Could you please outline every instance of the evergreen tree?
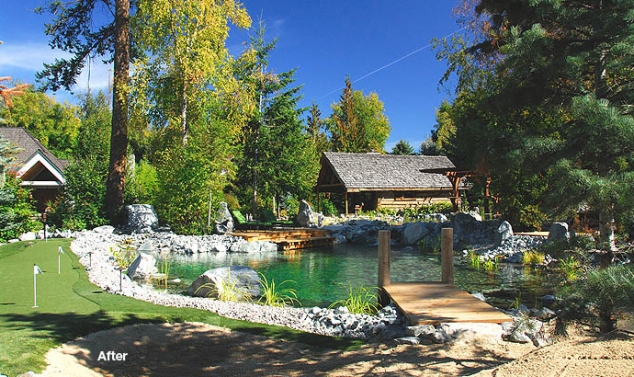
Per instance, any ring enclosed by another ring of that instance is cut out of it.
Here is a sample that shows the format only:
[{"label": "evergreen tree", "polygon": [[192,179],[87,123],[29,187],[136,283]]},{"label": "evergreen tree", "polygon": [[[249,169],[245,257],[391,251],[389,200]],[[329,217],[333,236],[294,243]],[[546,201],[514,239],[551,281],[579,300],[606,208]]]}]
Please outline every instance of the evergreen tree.
[{"label": "evergreen tree", "polygon": [[[634,59],[634,32],[631,27],[631,15],[634,8],[634,1],[522,1],[506,2],[482,0],[475,7],[473,25],[487,25],[474,35],[475,41],[467,51],[473,58],[471,67],[487,68],[494,80],[488,80],[486,75],[464,74],[469,71],[458,53],[452,55],[459,74],[459,86],[465,93],[459,92],[453,107],[456,124],[456,141],[465,147],[465,160],[476,161],[480,169],[489,171],[502,199],[521,186],[524,197],[513,205],[519,210],[541,202],[542,210],[552,211],[555,216],[567,216],[584,204],[592,206],[599,214],[601,236],[610,249],[614,249],[613,234],[615,217],[627,208],[619,208],[624,190],[623,182],[630,181],[633,148],[631,104],[634,100],[632,63]],[[469,149],[468,145],[477,141],[477,147]]]},{"label": "evergreen tree", "polygon": [[2,189],[4,185],[5,179],[6,168],[9,163],[14,159],[13,155],[19,152],[18,148],[1,135],[0,136],[0,189]]},{"label": "evergreen tree", "polygon": [[391,154],[396,155],[412,155],[416,154],[413,148],[410,143],[404,140],[399,140],[399,141],[393,148],[391,152]]},{"label": "evergreen tree", "polygon": [[303,110],[298,107],[300,87],[290,87],[294,82],[294,70],[277,74],[268,71],[268,56],[275,46],[276,40],[266,44],[264,37],[264,28],[261,23],[245,55],[251,55],[255,59],[245,59],[237,74],[241,80],[251,86],[257,107],[244,130],[241,144],[243,148],[238,165],[238,182],[236,186],[241,188],[250,187],[249,191],[241,190],[241,197],[244,202],[250,196],[251,211],[256,215],[258,206],[269,204],[274,199],[277,203],[282,196],[290,195],[305,199],[310,193],[319,169],[319,159],[315,148],[310,142],[312,136],[306,132],[301,117]]},{"label": "evergreen tree", "polygon": [[326,131],[326,125],[324,121],[321,117],[322,115],[317,104],[312,102],[307,119],[307,132],[311,139],[311,141],[315,148],[317,155],[320,156],[325,152],[330,150],[330,143]]},{"label": "evergreen tree", "polygon": [[[131,7],[130,0],[83,0],[72,2],[53,1],[49,0],[44,8],[37,9],[41,12],[47,11],[54,16],[53,22],[46,25],[46,34],[51,36],[50,47],[71,53],[71,58],[56,59],[54,63],[44,65],[44,70],[37,74],[37,79],[44,81],[44,88],[56,91],[62,88],[70,91],[84,67],[89,57],[102,56],[107,60],[112,59],[114,72],[109,167],[106,198],[106,210],[111,223],[123,223],[123,211],[128,141],[128,98],[127,93],[130,58],[130,47],[131,43],[129,31]],[[105,19],[105,23],[99,25],[99,21]]]}]

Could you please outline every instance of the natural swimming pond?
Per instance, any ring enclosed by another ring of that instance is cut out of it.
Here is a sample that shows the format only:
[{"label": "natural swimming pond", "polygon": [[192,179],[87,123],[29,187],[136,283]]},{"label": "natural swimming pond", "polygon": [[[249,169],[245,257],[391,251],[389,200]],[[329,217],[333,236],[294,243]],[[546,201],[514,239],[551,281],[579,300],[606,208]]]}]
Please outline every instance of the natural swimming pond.
[{"label": "natural swimming pond", "polygon": [[[284,281],[293,282],[286,286],[295,288],[302,307],[320,306],[326,307],[336,301],[346,298],[349,287],[373,287],[377,286],[378,262],[378,247],[370,245],[338,244],[332,248],[322,249],[307,249],[273,253],[256,253],[252,254],[230,253],[210,253],[175,256],[171,264],[170,278],[180,278],[181,284],[170,286],[170,291],[181,293],[201,274],[212,268],[231,266],[247,266],[263,274],[269,282],[273,279],[278,286]],[[470,292],[477,292],[503,290],[503,299],[496,305],[508,307],[517,298],[530,307],[540,307],[540,296],[552,293],[556,278],[538,269],[509,264],[499,264],[497,271],[489,272],[471,267],[468,262],[456,254],[454,271],[455,285]],[[409,248],[400,249],[393,246],[391,252],[391,282],[402,282],[440,281],[441,275],[440,253],[425,253]]]}]

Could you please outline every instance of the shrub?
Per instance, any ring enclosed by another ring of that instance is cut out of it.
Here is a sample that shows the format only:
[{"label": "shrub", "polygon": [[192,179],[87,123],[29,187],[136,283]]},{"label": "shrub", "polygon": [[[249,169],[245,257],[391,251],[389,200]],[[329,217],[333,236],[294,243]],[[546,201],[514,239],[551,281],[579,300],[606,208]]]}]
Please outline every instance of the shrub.
[{"label": "shrub", "polygon": [[572,255],[564,259],[560,259],[559,264],[559,268],[566,281],[572,281],[578,278],[581,271],[581,265],[579,261]]},{"label": "shrub", "polygon": [[126,185],[126,202],[131,203],[146,203],[153,204],[158,190],[158,177],[156,169],[152,165],[145,161],[142,161],[136,164],[136,168],[128,173]]},{"label": "shrub", "polygon": [[51,223],[61,228],[78,230],[97,227],[107,223],[104,206],[106,189],[105,181],[107,176],[107,163],[91,156],[81,161],[77,160],[71,162],[65,170],[66,182],[62,193],[51,206],[48,218]]},{"label": "shrub", "polygon": [[330,199],[326,198],[322,198],[321,200],[320,198],[320,205],[322,213],[326,216],[335,216],[339,213],[335,205]]},{"label": "shrub", "polygon": [[575,322],[595,326],[602,332],[609,332],[615,329],[621,310],[628,309],[634,309],[634,268],[630,265],[618,265],[589,271],[585,276],[578,279],[568,286],[561,289],[558,293],[562,300],[558,315],[557,330],[564,333],[568,323]]},{"label": "shrub", "polygon": [[128,268],[132,263],[135,260],[137,252],[133,247],[132,248],[127,240],[122,246],[116,246],[110,249],[112,255],[117,265],[124,270]]},{"label": "shrub", "polygon": [[378,309],[376,304],[378,301],[377,288],[369,288],[362,286],[354,288],[349,283],[348,290],[348,298],[336,301],[328,307],[331,308],[342,306],[346,307],[350,313],[357,314],[374,314]]},{"label": "shrub", "polygon": [[33,219],[39,216],[32,203],[31,191],[19,185],[19,180],[13,175],[7,174],[4,187],[0,191],[0,242],[5,242],[10,239],[17,238],[23,233],[37,230],[41,228],[41,224]]}]

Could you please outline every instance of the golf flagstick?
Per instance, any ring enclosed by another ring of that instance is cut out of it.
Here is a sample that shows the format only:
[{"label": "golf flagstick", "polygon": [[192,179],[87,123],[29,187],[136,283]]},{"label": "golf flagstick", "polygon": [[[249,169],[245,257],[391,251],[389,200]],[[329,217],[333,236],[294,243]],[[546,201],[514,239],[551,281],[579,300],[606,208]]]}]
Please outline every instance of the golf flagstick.
[{"label": "golf flagstick", "polygon": [[34,281],[34,304],[33,308],[37,308],[38,307],[37,302],[37,275],[39,274],[43,274],[43,272],[35,263],[33,267]]},{"label": "golf flagstick", "polygon": [[61,272],[61,254],[64,254],[63,250],[61,246],[59,246],[58,249],[58,276]]}]

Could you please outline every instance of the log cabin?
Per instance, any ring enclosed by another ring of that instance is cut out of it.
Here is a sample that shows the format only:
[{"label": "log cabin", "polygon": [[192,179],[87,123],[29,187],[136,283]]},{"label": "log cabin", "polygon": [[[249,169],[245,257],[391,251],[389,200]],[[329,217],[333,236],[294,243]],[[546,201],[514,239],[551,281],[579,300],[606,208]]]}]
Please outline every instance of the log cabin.
[{"label": "log cabin", "polygon": [[320,195],[341,195],[346,215],[361,210],[367,211],[387,208],[396,210],[440,202],[451,202],[456,210],[459,205],[461,192],[467,189],[463,179],[465,175],[457,170],[455,165],[445,156],[411,155],[394,155],[374,153],[347,153],[325,152],[321,158],[321,167],[315,191]]}]

